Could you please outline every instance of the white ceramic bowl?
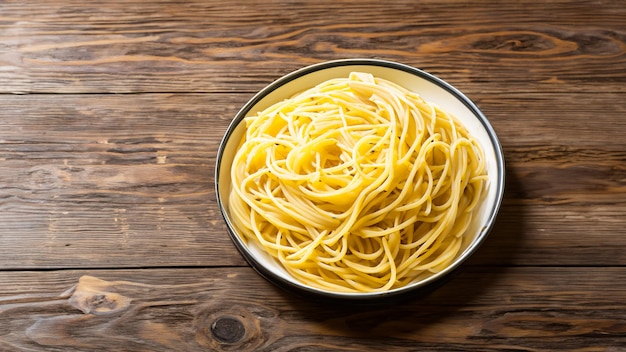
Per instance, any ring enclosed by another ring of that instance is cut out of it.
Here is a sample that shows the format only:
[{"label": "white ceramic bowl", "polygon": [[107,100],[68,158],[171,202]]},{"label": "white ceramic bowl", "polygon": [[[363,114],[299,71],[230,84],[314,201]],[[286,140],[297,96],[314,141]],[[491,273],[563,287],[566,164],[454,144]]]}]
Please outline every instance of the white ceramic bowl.
[{"label": "white ceramic bowl", "polygon": [[[226,223],[233,242],[251,266],[267,279],[281,286],[332,298],[365,299],[395,296],[429,286],[447,276],[471,255],[486,238],[493,225],[503,197],[505,174],[503,153],[495,132],[487,119],[474,103],[458,90],[441,79],[414,67],[394,62],[369,59],[348,59],[320,63],[300,69],[284,76],[267,86],[249,100],[236,115],[227,130],[218,150],[215,179],[217,202]],[[471,239],[464,246],[460,255],[444,270],[427,278],[390,291],[371,293],[340,293],[327,291],[305,285],[296,280],[271,257],[256,246],[247,244],[231,223],[228,204],[231,183],[230,172],[234,155],[245,130],[245,123],[241,123],[243,119],[299,92],[333,78],[346,77],[353,71],[366,72],[398,84],[421,95],[425,100],[437,104],[457,117],[460,121],[478,141],[484,151],[489,181],[485,196],[466,235]]]}]

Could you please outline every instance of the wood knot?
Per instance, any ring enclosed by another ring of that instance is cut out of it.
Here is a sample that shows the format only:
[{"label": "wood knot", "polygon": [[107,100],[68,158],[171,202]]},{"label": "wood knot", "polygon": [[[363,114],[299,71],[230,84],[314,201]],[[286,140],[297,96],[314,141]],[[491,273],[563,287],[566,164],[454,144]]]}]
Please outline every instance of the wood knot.
[{"label": "wood knot", "polygon": [[225,351],[249,352],[261,350],[267,345],[271,336],[267,331],[273,331],[280,322],[275,311],[271,308],[259,305],[229,302],[224,299],[215,298],[216,301],[203,305],[195,320],[196,336],[197,343],[209,350],[218,352]]},{"label": "wood knot", "polygon": [[131,300],[127,297],[117,293],[113,292],[114,288],[112,283],[89,276],[84,276],[79,279],[79,282],[74,291],[69,299],[70,304],[87,314],[101,315],[114,313],[124,310],[129,307]]},{"label": "wood knot", "polygon": [[91,307],[93,311],[109,311],[115,309],[118,303],[118,302],[114,301],[110,299],[104,294],[96,294],[87,298],[86,301],[87,305]]},{"label": "wood knot", "polygon": [[33,190],[51,190],[60,188],[65,180],[69,180],[69,174],[59,168],[52,166],[38,166],[38,167],[31,169],[25,179],[28,180],[27,188],[28,187]]},{"label": "wood knot", "polygon": [[214,337],[218,340],[225,343],[234,343],[240,341],[244,337],[245,333],[245,327],[243,323],[237,318],[231,317],[225,316],[227,317],[221,317],[214,321],[211,327],[211,331]]}]

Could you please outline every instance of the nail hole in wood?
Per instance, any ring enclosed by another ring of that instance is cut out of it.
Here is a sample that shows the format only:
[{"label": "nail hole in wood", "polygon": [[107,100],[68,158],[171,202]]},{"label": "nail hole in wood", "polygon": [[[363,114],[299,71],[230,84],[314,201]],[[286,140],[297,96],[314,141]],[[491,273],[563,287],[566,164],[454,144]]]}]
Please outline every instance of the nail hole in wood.
[{"label": "nail hole in wood", "polygon": [[231,317],[221,317],[212,323],[211,330],[215,338],[221,342],[228,343],[233,343],[238,341],[242,339],[245,333],[245,328],[241,321],[235,318]]}]

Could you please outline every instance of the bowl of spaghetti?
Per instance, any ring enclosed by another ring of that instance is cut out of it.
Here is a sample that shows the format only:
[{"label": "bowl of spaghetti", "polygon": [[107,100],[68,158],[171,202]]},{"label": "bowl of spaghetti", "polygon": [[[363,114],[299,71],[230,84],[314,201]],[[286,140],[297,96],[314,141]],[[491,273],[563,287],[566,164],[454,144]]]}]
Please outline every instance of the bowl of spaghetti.
[{"label": "bowl of spaghetti", "polygon": [[504,192],[504,158],[497,136],[486,117],[471,100],[450,84],[420,69],[390,61],[367,59],[348,59],[320,63],[300,69],[280,78],[257,93],[240,109],[227,129],[218,151],[215,178],[217,201],[234,244],[251,266],[267,279],[283,287],[332,298],[365,299],[395,296],[432,285],[458,268],[485,240],[494,223]]}]

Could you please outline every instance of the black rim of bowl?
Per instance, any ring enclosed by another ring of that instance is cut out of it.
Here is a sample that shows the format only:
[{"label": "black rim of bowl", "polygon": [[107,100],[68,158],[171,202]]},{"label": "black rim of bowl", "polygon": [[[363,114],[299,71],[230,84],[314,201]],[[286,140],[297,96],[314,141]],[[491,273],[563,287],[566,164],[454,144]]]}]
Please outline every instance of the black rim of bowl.
[{"label": "black rim of bowl", "polygon": [[[502,147],[493,128],[486,117],[474,102],[449,83],[423,70],[403,64],[391,61],[376,59],[343,59],[323,62],[307,66],[287,74],[266,86],[252,97],[237,113],[229,125],[218,148],[214,178],[217,203],[231,239],[243,257],[262,277],[282,288],[298,293],[308,294],[322,298],[361,300],[370,300],[402,295],[436,285],[443,278],[448,276],[473,254],[484,241],[492,229],[501,205],[504,193],[505,169]],[[494,205],[484,226],[479,234],[463,253],[447,268],[415,284],[387,291],[366,293],[349,293],[333,292],[315,288],[302,284],[297,284],[277,275],[260,263],[250,252],[247,246],[235,231],[227,213],[220,194],[219,181],[221,162],[227,142],[241,121],[250,113],[252,108],[266,96],[276,89],[296,79],[318,71],[339,66],[376,66],[389,68],[409,73],[431,82],[447,91],[466,106],[480,122],[489,136],[491,145],[495,150],[497,174],[496,191]]]}]

